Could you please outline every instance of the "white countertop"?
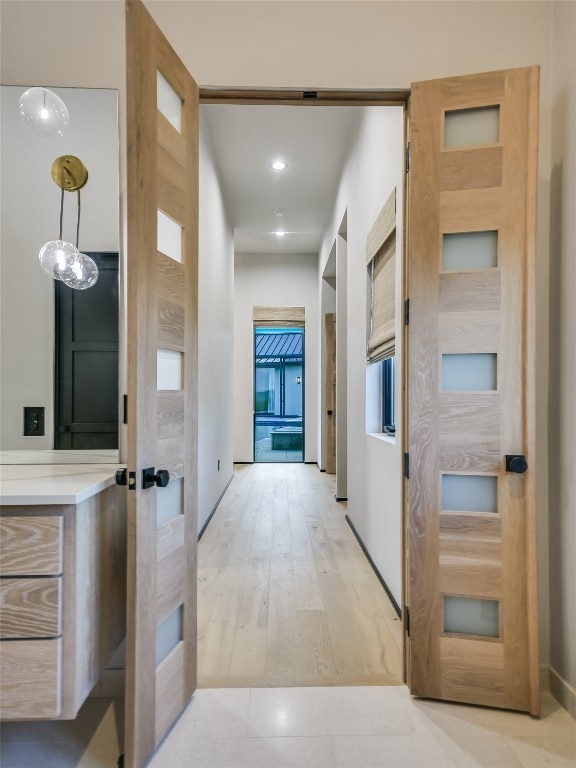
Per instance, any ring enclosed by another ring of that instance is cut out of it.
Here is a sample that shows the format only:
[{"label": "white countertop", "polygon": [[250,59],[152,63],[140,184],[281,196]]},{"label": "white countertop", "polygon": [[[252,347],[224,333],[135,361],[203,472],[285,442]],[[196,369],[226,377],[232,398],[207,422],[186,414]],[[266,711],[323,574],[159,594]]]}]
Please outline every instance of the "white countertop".
[{"label": "white countertop", "polygon": [[76,504],[96,494],[114,484],[117,464],[52,464],[38,465],[20,464],[18,465],[0,465],[0,505]]}]

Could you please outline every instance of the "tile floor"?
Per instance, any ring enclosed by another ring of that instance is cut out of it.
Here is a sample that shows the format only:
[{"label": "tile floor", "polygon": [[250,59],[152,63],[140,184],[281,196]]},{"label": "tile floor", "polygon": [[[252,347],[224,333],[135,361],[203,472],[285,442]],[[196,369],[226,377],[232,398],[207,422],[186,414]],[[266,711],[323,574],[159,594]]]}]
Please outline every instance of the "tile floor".
[{"label": "tile floor", "polygon": [[[576,722],[547,694],[543,694],[544,712],[539,721],[522,714],[458,705],[412,699],[404,686],[386,687],[238,689],[200,689],[151,761],[148,768],[570,768],[576,768]],[[89,699],[75,723],[14,723],[2,725],[1,768],[115,768],[118,754],[121,700]]]}]

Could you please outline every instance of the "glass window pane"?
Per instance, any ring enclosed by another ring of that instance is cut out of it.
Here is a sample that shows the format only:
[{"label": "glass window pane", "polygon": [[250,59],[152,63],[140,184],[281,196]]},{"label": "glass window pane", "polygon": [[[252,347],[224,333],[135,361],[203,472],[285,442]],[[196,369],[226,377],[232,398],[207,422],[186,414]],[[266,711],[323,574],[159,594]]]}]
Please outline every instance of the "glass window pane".
[{"label": "glass window pane", "polygon": [[491,391],[497,389],[497,355],[493,353],[479,353],[475,354],[442,354],[442,390],[447,391]]},{"label": "glass window pane", "polygon": [[497,476],[443,474],[442,479],[442,510],[451,511],[490,512],[497,513]]},{"label": "glass window pane", "polygon": [[157,390],[182,390],[182,353],[177,351],[162,349],[157,349]]},{"label": "glass window pane", "polygon": [[497,231],[483,231],[483,232],[449,233],[443,235],[442,262],[442,270],[459,270],[492,268],[497,266],[497,251],[498,235]]},{"label": "glass window pane", "polygon": [[183,639],[183,606],[181,605],[157,627],[156,634],[156,648],[155,659],[157,666]]},{"label": "glass window pane", "polygon": [[157,75],[157,108],[180,133],[182,129],[182,100],[162,74],[158,70]]},{"label": "glass window pane", "polygon": [[445,112],[444,140],[444,148],[450,149],[499,143],[499,106],[490,106],[478,108],[451,111]]},{"label": "glass window pane", "polygon": [[499,602],[495,600],[490,600],[451,596],[444,596],[444,632],[453,633],[475,635],[498,638],[500,634],[499,625]]},{"label": "glass window pane", "polygon": [[180,263],[182,262],[182,227],[175,221],[158,209],[157,240],[157,250]]},{"label": "glass window pane", "polygon": [[164,488],[160,487],[157,488],[157,526],[160,527],[174,518],[182,514],[183,508],[183,482],[181,478],[170,481],[168,485]]}]

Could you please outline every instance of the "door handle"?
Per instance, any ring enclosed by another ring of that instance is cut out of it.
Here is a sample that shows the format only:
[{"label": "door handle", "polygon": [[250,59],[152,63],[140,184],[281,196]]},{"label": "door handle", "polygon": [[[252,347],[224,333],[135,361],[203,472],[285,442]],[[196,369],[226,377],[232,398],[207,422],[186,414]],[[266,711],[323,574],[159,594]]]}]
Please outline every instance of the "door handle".
[{"label": "door handle", "polygon": [[506,461],[506,471],[521,474],[526,473],[528,466],[526,459],[524,455],[506,455],[505,459]]},{"label": "door handle", "polygon": [[163,469],[159,469],[156,473],[154,467],[142,470],[142,488],[147,489],[155,486],[164,488],[169,484],[170,478],[169,470]]},{"label": "door handle", "polygon": [[117,485],[122,486],[126,486],[128,483],[128,474],[126,468],[123,468],[116,470],[115,477],[115,481]]}]

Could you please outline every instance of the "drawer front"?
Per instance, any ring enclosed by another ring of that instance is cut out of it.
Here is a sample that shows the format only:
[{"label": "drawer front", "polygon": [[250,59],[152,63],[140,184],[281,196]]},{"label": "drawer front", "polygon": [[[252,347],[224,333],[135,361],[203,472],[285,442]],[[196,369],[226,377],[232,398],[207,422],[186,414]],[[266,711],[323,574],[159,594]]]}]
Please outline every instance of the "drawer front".
[{"label": "drawer front", "polygon": [[0,520],[0,574],[8,576],[27,575],[59,575],[62,571],[62,534],[63,518],[58,516],[2,516]]},{"label": "drawer front", "polygon": [[61,711],[61,639],[51,639],[49,640],[20,640],[0,642],[0,676],[1,682],[0,719],[7,720],[50,718],[58,716]]},{"label": "drawer front", "polygon": [[61,634],[61,577],[34,577],[32,578],[4,578],[0,580],[0,639],[41,638],[51,638]]}]

